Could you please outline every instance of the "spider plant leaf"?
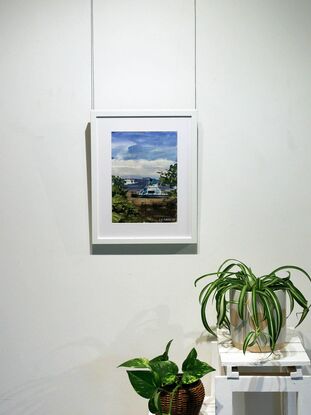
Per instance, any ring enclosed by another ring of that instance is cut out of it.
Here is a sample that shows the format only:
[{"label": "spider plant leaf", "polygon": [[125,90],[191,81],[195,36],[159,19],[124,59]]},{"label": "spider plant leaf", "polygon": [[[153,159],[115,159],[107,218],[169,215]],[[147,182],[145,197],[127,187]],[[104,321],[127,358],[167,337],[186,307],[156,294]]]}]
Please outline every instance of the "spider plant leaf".
[{"label": "spider plant leaf", "polygon": [[230,279],[232,280],[229,280],[225,283],[222,284],[217,291],[217,292],[222,293],[222,292],[225,293],[229,291],[229,290],[233,290],[235,289],[240,290],[243,288],[244,284],[240,284],[242,283],[234,279]]},{"label": "spider plant leaf", "polygon": [[262,289],[264,284],[262,278],[257,278],[257,281],[256,282],[258,290],[261,290]]},{"label": "spider plant leaf", "polygon": [[215,331],[211,328],[207,321],[206,314],[205,315],[205,310],[201,309],[201,316],[202,322],[206,330],[213,336],[217,337],[217,335]]},{"label": "spider plant leaf", "polygon": [[285,281],[289,280],[291,277],[291,272],[290,271],[286,271],[288,275],[286,276],[288,277],[283,277],[282,280]]},{"label": "spider plant leaf", "polygon": [[221,296],[220,301],[218,302],[218,306],[217,323],[220,328],[221,327],[223,322],[226,315],[226,303],[225,294],[224,292]]},{"label": "spider plant leaf", "polygon": [[244,314],[245,300],[246,294],[248,287],[247,285],[244,285],[239,296],[238,303],[238,312],[239,316],[241,319],[242,321],[244,318]]},{"label": "spider plant leaf", "polygon": [[276,334],[276,330],[275,321],[273,317],[273,315],[271,311],[271,305],[269,300],[267,294],[261,291],[262,292],[258,292],[258,296],[259,296],[262,302],[264,309],[264,313],[266,317],[268,327],[268,331],[270,336],[270,346],[272,351],[274,350],[277,337]]},{"label": "spider plant leaf", "polygon": [[218,289],[218,286],[221,285],[221,281],[220,280],[216,280],[208,284],[208,288],[204,294],[203,298],[201,298],[201,304],[206,303],[210,297],[214,290]]},{"label": "spider plant leaf", "polygon": [[205,299],[210,297],[211,293],[222,283],[221,280],[216,279],[216,280],[211,282],[204,287],[199,296],[199,300],[201,304]]},{"label": "spider plant leaf", "polygon": [[293,296],[289,288],[287,287],[286,291],[290,302],[290,306],[289,315],[288,313],[287,318],[290,316],[294,308],[295,303],[294,300]]},{"label": "spider plant leaf", "polygon": [[275,316],[272,303],[270,297],[264,292],[261,297],[263,304],[264,308],[264,312],[266,317],[268,327],[268,331],[270,340],[270,346],[272,351],[274,351],[276,343],[278,336],[278,328],[276,319],[274,318]]},{"label": "spider plant leaf", "polygon": [[202,322],[206,330],[211,334],[216,337],[217,337],[217,334],[213,331],[208,323],[206,316],[206,314],[207,300],[206,300],[202,302],[201,309],[201,316]]},{"label": "spider plant leaf", "polygon": [[251,298],[252,304],[252,316],[256,329],[258,328],[259,324],[258,314],[257,305],[257,287],[255,283],[252,288],[252,294]]},{"label": "spider plant leaf", "polygon": [[276,334],[276,339],[277,339],[280,333],[282,326],[283,322],[283,318],[282,309],[279,301],[274,291],[269,289],[266,289],[266,294],[268,295],[271,300],[271,304],[272,314],[274,314],[275,318]]},{"label": "spider plant leaf", "polygon": [[219,266],[218,271],[219,272],[221,272],[224,266],[225,265],[229,263],[227,262],[231,262],[226,268],[225,266],[225,270],[227,267],[231,267],[228,269],[234,268],[232,267],[236,266],[236,260],[232,259],[227,259]]},{"label": "spider plant leaf", "polygon": [[227,260],[222,264],[221,265],[218,270],[219,276],[219,278],[225,277],[227,273],[235,274],[234,272],[230,271],[232,268],[236,266],[236,264],[235,263],[231,263],[228,265],[223,269],[222,269],[224,265],[229,261]]},{"label": "spider plant leaf", "polygon": [[230,321],[227,315],[226,315],[223,322],[223,326],[229,331],[230,331]]},{"label": "spider plant leaf", "polygon": [[302,308],[303,310],[302,314],[298,323],[295,327],[299,326],[305,318],[309,311],[310,306],[309,306],[307,301],[303,294],[301,292],[297,287],[295,287],[291,281],[287,281],[288,288],[288,292],[289,296],[292,296],[293,300],[297,302]]},{"label": "spider plant leaf", "polygon": [[235,289],[240,287],[240,284],[238,284],[234,281],[232,281],[217,291],[216,298],[217,321],[217,325],[221,328],[224,324],[227,328],[228,327],[227,308],[228,303],[229,303],[226,299],[226,295],[229,290]]},{"label": "spider plant leaf", "polygon": [[231,280],[227,280],[227,278],[225,279],[217,279],[214,281],[206,285],[208,286],[204,287],[208,289],[207,290],[206,289],[203,297],[202,295],[202,291],[199,298],[200,301],[200,298],[202,302],[202,297],[204,300],[204,297],[206,294],[208,290],[209,286],[215,283],[216,288],[215,289],[212,297],[211,300],[213,302],[215,298],[221,291],[221,290],[225,288],[231,284]]},{"label": "spider plant leaf", "polygon": [[199,281],[207,277],[216,275],[219,273],[215,272],[212,272],[214,273],[210,273],[204,274],[197,278],[196,279],[194,282],[195,287]]},{"label": "spider plant leaf", "polygon": [[303,269],[300,267],[293,265],[287,265],[279,267],[270,273],[270,274],[280,272],[278,271],[293,269],[297,270],[305,275],[310,281],[311,283],[311,278],[309,274]]},{"label": "spider plant leaf", "polygon": [[237,280],[233,278],[226,278],[224,282],[224,280],[219,281],[219,284],[213,295],[212,300],[212,301],[216,300],[216,304],[218,300],[224,289],[227,293],[228,290],[235,289],[241,289],[241,285],[243,286],[240,281]]},{"label": "spider plant leaf", "polygon": [[308,303],[306,299],[299,289],[296,287],[294,285],[291,281],[288,281],[288,286],[291,293],[295,301],[303,308],[307,307],[308,305]]},{"label": "spider plant leaf", "polygon": [[208,301],[210,297],[214,290],[216,290],[218,286],[221,282],[221,280],[216,280],[209,284],[208,290],[205,293],[203,298],[201,302],[201,318],[204,326],[209,333],[217,337],[216,333],[211,329],[207,321],[206,314],[206,310]]},{"label": "spider plant leaf", "polygon": [[[215,276],[219,277],[219,276],[224,273],[222,272],[215,272],[211,273],[208,273],[203,275],[199,277],[194,281],[194,285],[196,286],[199,281],[207,277],[211,276]],[[235,273],[230,272],[226,273],[229,275],[233,275]]]},{"label": "spider plant leaf", "polygon": [[[235,271],[234,273],[237,279],[243,280],[244,282],[249,281],[250,278],[255,278],[254,276],[250,277],[251,272],[245,264],[238,260],[234,259],[228,259],[222,263],[218,270],[220,272],[224,273],[233,268],[235,267],[240,270],[239,271]],[[223,270],[223,268],[229,261],[229,265],[227,265]]]},{"label": "spider plant leaf", "polygon": [[296,326],[295,327],[295,328],[299,326],[303,321],[307,315],[309,311],[309,308],[304,308],[300,319]]},{"label": "spider plant leaf", "polygon": [[279,282],[279,278],[275,276],[274,276],[270,278],[265,281],[264,286],[267,287],[271,286],[275,284],[278,284]]},{"label": "spider plant leaf", "polygon": [[214,281],[213,281],[209,283],[204,287],[203,288],[200,292],[199,297],[199,301],[200,305],[202,303],[202,299],[203,299],[211,284],[213,284]]},{"label": "spider plant leaf", "polygon": [[254,274],[252,272],[251,268],[246,265],[246,264],[241,261],[237,260],[233,260],[235,261],[239,264],[236,264],[239,266],[243,274],[246,278],[247,281],[250,282],[254,283],[256,282],[256,278]]},{"label": "spider plant leaf", "polygon": [[243,353],[245,354],[248,347],[249,347],[253,340],[255,335],[255,332],[254,331],[250,331],[246,336],[243,343]]},{"label": "spider plant leaf", "polygon": [[240,268],[241,269],[245,269],[247,270],[248,268],[242,261],[235,259],[230,258],[230,259],[225,260],[220,266],[218,270],[219,271],[221,271],[224,265],[228,263],[229,262],[231,262],[232,263],[228,265],[231,267],[236,266]]}]

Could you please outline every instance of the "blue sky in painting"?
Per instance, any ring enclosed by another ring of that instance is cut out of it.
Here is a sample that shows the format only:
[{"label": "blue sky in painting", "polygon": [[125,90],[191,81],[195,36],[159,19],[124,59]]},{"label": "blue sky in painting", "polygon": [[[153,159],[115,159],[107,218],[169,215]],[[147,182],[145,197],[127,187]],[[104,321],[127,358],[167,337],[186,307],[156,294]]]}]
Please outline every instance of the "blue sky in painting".
[{"label": "blue sky in painting", "polygon": [[177,132],[171,131],[165,132],[167,131],[152,131],[148,132],[112,132],[112,159],[123,160],[148,160],[150,161],[162,159],[169,160],[176,162],[177,160]]}]

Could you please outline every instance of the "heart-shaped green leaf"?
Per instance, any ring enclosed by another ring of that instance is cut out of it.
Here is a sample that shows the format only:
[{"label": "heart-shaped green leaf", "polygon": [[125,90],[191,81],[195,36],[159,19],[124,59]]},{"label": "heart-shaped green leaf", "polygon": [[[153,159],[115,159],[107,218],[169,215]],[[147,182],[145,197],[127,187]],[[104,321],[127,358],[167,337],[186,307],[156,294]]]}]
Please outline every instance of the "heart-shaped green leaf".
[{"label": "heart-shaped green leaf", "polygon": [[156,357],[151,360],[150,362],[165,361],[167,361],[169,359],[168,354],[170,347],[171,344],[173,340],[174,339],[170,340],[166,346],[166,348],[163,354]]},{"label": "heart-shaped green leaf", "polygon": [[143,368],[150,368],[149,361],[148,359],[144,358],[136,358],[129,360],[119,365],[118,367],[126,367]]},{"label": "heart-shaped green leaf", "polygon": [[191,384],[195,382],[199,379],[197,376],[187,372],[184,372],[182,376],[182,383],[185,384]]},{"label": "heart-shaped green leaf", "polygon": [[129,378],[130,381],[135,391],[141,396],[147,399],[150,399],[156,391],[157,387],[154,383],[152,374],[148,371],[140,371],[135,370],[133,371],[127,371]]},{"label": "heart-shaped green leaf", "polygon": [[159,361],[151,362],[150,360],[150,366],[154,374],[155,373],[156,373],[160,382],[160,386],[169,385],[175,383],[177,374],[178,374],[178,368],[176,364],[174,362],[170,361]]},{"label": "heart-shaped green leaf", "polygon": [[160,394],[157,390],[151,398],[148,403],[148,408],[150,412],[154,414],[157,413],[161,412]]},{"label": "heart-shaped green leaf", "polygon": [[195,348],[193,348],[190,352],[185,360],[182,365],[182,369],[183,371],[187,371],[187,369],[192,367],[197,357],[197,353]]},{"label": "heart-shaped green leaf", "polygon": [[182,383],[187,384],[193,383],[205,375],[215,370],[214,368],[213,368],[205,362],[200,361],[199,359],[195,359],[192,363],[192,366],[188,365],[188,369],[184,371],[182,378]]}]

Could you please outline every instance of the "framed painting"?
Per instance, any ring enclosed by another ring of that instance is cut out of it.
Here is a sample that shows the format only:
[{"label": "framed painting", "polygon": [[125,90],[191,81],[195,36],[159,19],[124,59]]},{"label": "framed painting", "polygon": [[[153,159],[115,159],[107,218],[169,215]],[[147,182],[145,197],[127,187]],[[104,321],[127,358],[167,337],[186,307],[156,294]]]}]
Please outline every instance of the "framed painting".
[{"label": "framed painting", "polygon": [[197,133],[196,110],[164,111],[110,111],[92,110],[91,115],[92,200],[92,244],[149,244],[177,243],[192,244],[197,242]]}]

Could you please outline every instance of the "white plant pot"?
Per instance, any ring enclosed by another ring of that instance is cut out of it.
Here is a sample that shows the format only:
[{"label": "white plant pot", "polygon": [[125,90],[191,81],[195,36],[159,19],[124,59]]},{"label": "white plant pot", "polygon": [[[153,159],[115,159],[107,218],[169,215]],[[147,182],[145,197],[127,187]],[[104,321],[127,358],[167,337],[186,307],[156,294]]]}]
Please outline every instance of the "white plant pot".
[{"label": "white plant pot", "polygon": [[[250,292],[246,293],[246,304],[243,321],[239,316],[237,303],[239,298],[240,292],[239,290],[230,290],[230,327],[233,346],[239,349],[243,349],[243,343],[245,338],[249,332],[254,330],[251,302],[252,293]],[[263,333],[257,340],[256,344],[247,348],[248,351],[255,352],[270,352],[271,350],[269,342],[269,335],[267,321],[263,319],[264,314],[261,302],[257,302],[258,315],[260,323],[260,327]],[[275,346],[275,350],[281,349],[285,346],[286,330],[286,292],[283,290],[278,290],[274,292],[276,294],[281,306],[283,318],[282,328]]]}]

